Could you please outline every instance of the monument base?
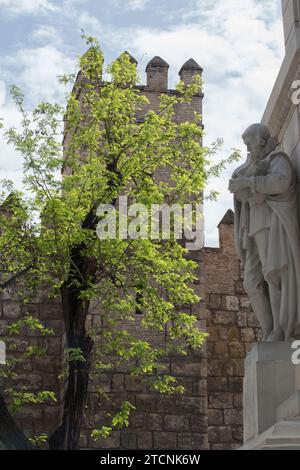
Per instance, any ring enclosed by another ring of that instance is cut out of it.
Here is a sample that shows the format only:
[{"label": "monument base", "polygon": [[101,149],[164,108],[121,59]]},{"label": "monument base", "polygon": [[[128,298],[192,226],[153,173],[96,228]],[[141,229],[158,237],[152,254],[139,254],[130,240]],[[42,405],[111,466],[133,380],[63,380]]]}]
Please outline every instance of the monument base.
[{"label": "monument base", "polygon": [[245,359],[245,370],[243,394],[244,424],[244,445],[239,449],[243,450],[256,449],[291,449],[300,450],[300,365],[294,365],[292,361],[293,350],[290,342],[277,342],[273,343],[259,343],[254,346]]},{"label": "monument base", "polygon": [[293,418],[288,419],[285,421],[281,421],[273,426],[268,430],[263,433],[257,437],[252,439],[243,445],[239,450],[300,450],[300,417],[293,420]]}]

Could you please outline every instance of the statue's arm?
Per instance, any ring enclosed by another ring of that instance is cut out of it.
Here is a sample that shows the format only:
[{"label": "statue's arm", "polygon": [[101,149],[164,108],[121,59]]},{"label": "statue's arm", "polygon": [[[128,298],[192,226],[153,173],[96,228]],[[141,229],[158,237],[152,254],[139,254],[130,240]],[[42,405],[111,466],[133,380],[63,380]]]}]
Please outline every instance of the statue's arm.
[{"label": "statue's arm", "polygon": [[251,177],[251,184],[250,188],[253,193],[258,192],[258,193],[274,195],[286,192],[289,188],[291,184],[292,180],[292,167],[285,157],[278,156],[271,161],[269,169],[267,175],[261,176],[257,176]]}]

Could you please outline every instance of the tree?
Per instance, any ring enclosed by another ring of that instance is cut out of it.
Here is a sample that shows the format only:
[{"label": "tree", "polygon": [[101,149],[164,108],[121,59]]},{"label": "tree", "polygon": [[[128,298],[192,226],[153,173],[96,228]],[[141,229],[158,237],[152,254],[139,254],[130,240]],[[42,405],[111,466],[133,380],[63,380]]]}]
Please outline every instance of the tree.
[{"label": "tree", "polygon": [[[2,214],[0,247],[2,263],[12,277],[22,272],[23,300],[30,299],[44,285],[50,286],[50,296],[61,296],[67,338],[69,359],[67,375],[68,381],[62,423],[48,441],[51,449],[76,449],[78,444],[93,355],[98,373],[113,367],[117,362],[136,361],[131,373],[150,381],[154,389],[164,393],[181,393],[173,376],[159,372],[161,359],[175,350],[184,355],[188,349],[201,347],[206,335],[196,327],[197,318],[189,312],[188,306],[199,301],[192,286],[196,264],[186,256],[187,250],[176,238],[173,225],[170,239],[142,237],[136,239],[118,238],[98,238],[96,231],[97,225],[105,216],[96,212],[100,204],[109,204],[119,214],[118,198],[122,194],[151,211],[152,204],[183,204],[202,202],[202,192],[210,176],[218,175],[228,161],[236,158],[236,154],[218,164],[212,164],[212,155],[219,149],[220,141],[210,148],[202,147],[201,117],[196,113],[192,122],[176,123],[174,119],[174,105],[189,101],[200,86],[198,77],[189,87],[179,82],[176,95],[162,95],[158,112],[148,111],[141,123],[136,116],[147,101],[136,86],[138,82],[137,66],[125,52],[106,69],[112,79],[108,82],[102,81],[103,53],[94,38],[85,38],[90,48],[80,59],[80,74],[68,98],[66,111],[56,104],[40,103],[30,114],[25,111],[23,93],[15,86],[10,90],[22,116],[22,130],[10,129],[6,132],[7,139],[24,157],[24,183],[28,192],[24,194],[13,192],[10,215]],[[142,328],[160,331],[168,324],[170,341],[166,349],[158,348],[118,327],[120,320],[136,321],[133,311],[143,312]],[[106,327],[91,335],[85,326],[91,301],[97,299]],[[109,426],[93,431],[93,437],[107,434],[113,426],[126,425],[133,405],[126,401]],[[63,118],[69,139],[64,156],[60,140]],[[162,184],[155,175],[160,168],[168,169],[169,181]],[[74,82],[74,76],[61,77],[64,83]],[[63,166],[65,175],[60,179],[57,174]],[[144,221],[138,229],[145,235]],[[147,224],[146,233],[151,233]],[[24,320],[33,323],[33,318]]]}]

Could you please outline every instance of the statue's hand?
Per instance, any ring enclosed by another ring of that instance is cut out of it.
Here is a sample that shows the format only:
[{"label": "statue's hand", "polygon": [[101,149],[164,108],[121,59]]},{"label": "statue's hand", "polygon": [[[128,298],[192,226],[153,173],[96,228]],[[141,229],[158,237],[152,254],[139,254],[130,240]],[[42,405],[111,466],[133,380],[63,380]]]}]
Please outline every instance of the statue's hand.
[{"label": "statue's hand", "polygon": [[231,193],[235,193],[239,191],[250,187],[250,182],[248,177],[240,176],[238,177],[232,178],[230,179],[228,188]]},{"label": "statue's hand", "polygon": [[248,188],[235,192],[235,197],[241,202],[245,202],[249,201],[249,200],[253,195],[250,190],[251,189]]}]

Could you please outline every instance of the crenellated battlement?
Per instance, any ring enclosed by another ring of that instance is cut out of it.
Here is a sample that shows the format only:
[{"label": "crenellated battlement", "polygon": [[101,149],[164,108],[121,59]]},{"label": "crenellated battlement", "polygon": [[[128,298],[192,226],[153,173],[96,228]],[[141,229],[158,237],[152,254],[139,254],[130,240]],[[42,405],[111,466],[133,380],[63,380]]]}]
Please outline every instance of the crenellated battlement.
[{"label": "crenellated battlement", "polygon": [[168,88],[168,73],[169,65],[162,59],[158,56],[155,56],[147,65],[145,70],[147,75],[147,85],[148,89],[152,89],[154,91],[166,91]]},{"label": "crenellated battlement", "polygon": [[[154,56],[148,63],[146,67],[147,84],[145,88],[149,91],[170,92],[176,92],[175,90],[169,89],[168,82],[168,78],[169,64],[162,59],[158,56]],[[179,72],[179,76],[181,81],[183,81],[185,85],[189,85],[191,82],[194,75],[199,75],[201,78],[203,70],[200,66],[195,60],[191,58],[186,62],[182,66]],[[201,94],[201,90],[199,90],[199,94]]]},{"label": "crenellated battlement", "polygon": [[[146,104],[140,108],[137,118],[141,123],[144,119],[145,115],[149,110],[158,111],[160,103],[160,97],[161,93],[175,95],[181,94],[175,89],[169,88],[169,78],[168,80],[169,65],[165,60],[158,56],[154,56],[148,63],[145,70],[146,74],[146,84],[140,84],[136,86],[149,100],[149,104]],[[193,120],[195,111],[202,116],[202,103],[204,95],[201,88],[194,94],[190,103],[180,103],[175,106],[175,121],[182,122]],[[191,83],[193,76],[198,75],[202,77],[203,68],[193,59],[191,58],[183,64],[178,73],[180,79],[186,86]],[[73,91],[78,96],[81,92],[81,85],[87,82],[83,77],[80,70],[77,75],[76,82]],[[63,140],[65,152],[68,144],[68,132],[66,126]],[[132,63],[138,65],[138,61],[127,51],[123,51],[119,57],[123,54],[127,54]],[[66,174],[68,170],[65,168],[64,173]],[[89,50],[84,54],[89,54]],[[103,77],[99,77],[101,82]]]},{"label": "crenellated battlement", "polygon": [[185,85],[189,85],[191,82],[194,75],[198,75],[202,76],[203,68],[192,58],[183,64],[179,72],[180,80],[184,82]]},{"label": "crenellated battlement", "polygon": [[[176,90],[169,88],[168,75],[169,69],[169,65],[165,60],[158,56],[154,56],[148,63],[145,70],[146,74],[146,85],[138,85],[138,88],[143,90],[155,92],[176,93]],[[186,85],[190,84],[194,75],[202,76],[203,68],[192,58],[191,58],[183,64],[178,73],[181,81]],[[131,62],[138,66],[138,62],[128,51],[124,51],[119,55],[126,54],[129,56]],[[79,70],[75,83],[80,84],[83,80],[81,72]],[[201,90],[196,94],[203,96]],[[90,49],[85,54],[88,56]]]}]

